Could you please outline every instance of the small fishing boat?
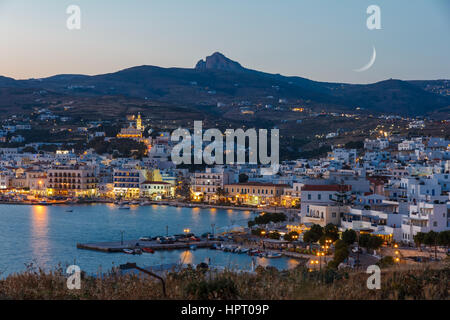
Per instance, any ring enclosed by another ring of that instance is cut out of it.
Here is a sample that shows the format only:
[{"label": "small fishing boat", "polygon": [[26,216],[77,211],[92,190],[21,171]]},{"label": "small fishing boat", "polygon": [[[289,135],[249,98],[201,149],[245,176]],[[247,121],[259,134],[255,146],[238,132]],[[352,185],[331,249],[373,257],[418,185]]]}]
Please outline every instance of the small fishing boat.
[{"label": "small fishing boat", "polygon": [[196,245],[192,245],[188,248],[190,248],[190,250],[196,250],[197,248],[197,246]]},{"label": "small fishing boat", "polygon": [[282,256],[282,254],[280,253],[270,253],[266,254],[266,257],[269,258],[281,258]]},{"label": "small fishing boat", "polygon": [[123,249],[123,252],[127,254],[134,254],[134,250],[130,249]]},{"label": "small fishing boat", "polygon": [[133,250],[133,254],[141,255],[143,253],[141,249],[139,248],[137,248]]},{"label": "small fishing boat", "polygon": [[154,254],[155,251],[151,248],[142,248],[142,251],[146,253]]},{"label": "small fishing boat", "polygon": [[130,206],[124,205],[123,205],[119,207],[119,210],[130,210]]},{"label": "small fishing boat", "polygon": [[246,248],[242,248],[241,251],[241,253],[247,253],[251,250],[247,248]]},{"label": "small fishing boat", "polygon": [[267,253],[263,252],[262,252],[255,254],[255,255],[261,258],[263,258],[267,257]]},{"label": "small fishing boat", "polygon": [[73,209],[69,209],[67,210],[65,211],[69,213],[73,212]]}]

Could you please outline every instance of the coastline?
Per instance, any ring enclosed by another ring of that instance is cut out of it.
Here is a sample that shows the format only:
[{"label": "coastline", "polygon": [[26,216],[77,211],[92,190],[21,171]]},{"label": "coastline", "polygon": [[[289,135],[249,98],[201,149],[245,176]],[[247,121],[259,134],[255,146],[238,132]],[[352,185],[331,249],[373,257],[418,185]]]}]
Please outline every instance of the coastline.
[{"label": "coastline", "polygon": [[[249,207],[226,205],[211,204],[201,203],[190,203],[174,201],[149,201],[144,204],[134,204],[137,206],[149,206],[156,205],[176,207],[198,208],[205,209],[219,209],[228,210],[251,211],[256,213],[267,212],[273,213],[277,212],[292,213],[296,213],[299,209],[286,208],[282,207],[269,207],[263,208],[253,207]],[[71,206],[91,204],[114,204],[114,200],[110,199],[97,199],[93,200],[81,200],[74,202],[64,201],[48,202],[16,201],[0,201],[0,205],[34,205],[41,206],[64,205]]]}]

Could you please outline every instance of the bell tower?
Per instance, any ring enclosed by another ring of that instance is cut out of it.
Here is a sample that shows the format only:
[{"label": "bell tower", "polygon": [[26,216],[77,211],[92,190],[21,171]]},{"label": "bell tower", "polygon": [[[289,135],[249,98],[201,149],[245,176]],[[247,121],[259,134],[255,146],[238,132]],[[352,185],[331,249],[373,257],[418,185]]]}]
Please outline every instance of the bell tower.
[{"label": "bell tower", "polygon": [[136,129],[140,131],[143,131],[142,122],[141,114],[139,113],[138,112],[138,116],[136,120]]}]

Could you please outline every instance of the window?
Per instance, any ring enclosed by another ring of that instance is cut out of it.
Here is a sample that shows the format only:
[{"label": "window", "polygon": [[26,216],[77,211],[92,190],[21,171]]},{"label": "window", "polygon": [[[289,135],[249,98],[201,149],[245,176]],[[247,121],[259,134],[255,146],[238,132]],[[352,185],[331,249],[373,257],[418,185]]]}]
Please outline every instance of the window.
[{"label": "window", "polygon": [[311,200],[311,194],[308,194],[307,196],[308,200]]},{"label": "window", "polygon": [[332,214],[332,218],[336,218],[336,212],[333,212]]},{"label": "window", "polygon": [[318,194],[318,200],[321,200],[321,194]]}]

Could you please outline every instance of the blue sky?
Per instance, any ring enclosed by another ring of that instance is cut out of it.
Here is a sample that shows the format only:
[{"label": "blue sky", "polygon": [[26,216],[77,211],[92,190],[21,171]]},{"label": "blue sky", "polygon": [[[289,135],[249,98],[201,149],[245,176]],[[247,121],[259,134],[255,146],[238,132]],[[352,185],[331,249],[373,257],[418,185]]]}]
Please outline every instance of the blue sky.
[{"label": "blue sky", "polygon": [[[156,65],[166,67],[192,67],[200,59],[218,50],[246,67],[268,72],[306,77],[314,80],[359,83],[370,83],[390,78],[409,79],[435,79],[450,78],[450,0],[217,0],[38,0],[0,0],[0,75],[18,78],[36,78],[65,73],[95,74],[112,72],[136,65]],[[81,7],[81,30],[69,31],[66,27],[66,9],[71,3]],[[366,26],[366,8],[373,4],[380,6],[382,30],[368,30]],[[373,45],[377,51],[377,58],[373,67],[364,72],[353,72],[370,61]]]}]

